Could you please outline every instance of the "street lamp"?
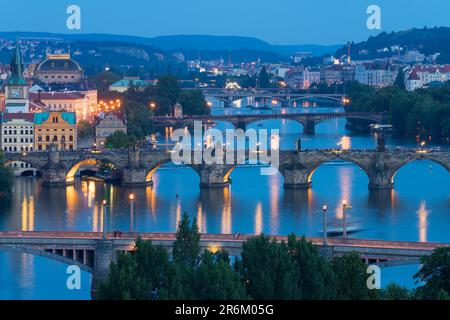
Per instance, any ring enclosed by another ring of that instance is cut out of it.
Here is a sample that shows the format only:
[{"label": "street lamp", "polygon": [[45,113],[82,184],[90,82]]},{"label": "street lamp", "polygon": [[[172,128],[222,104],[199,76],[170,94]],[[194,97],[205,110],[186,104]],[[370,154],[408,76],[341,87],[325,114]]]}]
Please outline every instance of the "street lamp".
[{"label": "street lamp", "polygon": [[102,203],[103,220],[103,240],[106,240],[107,236],[106,229],[106,212],[107,200],[103,200]]},{"label": "street lamp", "polygon": [[345,238],[347,237],[346,222],[346,211],[347,209],[351,209],[351,205],[347,203],[347,200],[343,200],[342,202],[343,218],[343,238]]},{"label": "street lamp", "polygon": [[130,232],[133,232],[134,222],[134,201],[135,197],[133,193],[132,192],[129,196],[130,214]]},{"label": "street lamp", "polygon": [[323,245],[326,246],[328,245],[327,236],[327,205],[323,205],[322,209],[323,213]]}]

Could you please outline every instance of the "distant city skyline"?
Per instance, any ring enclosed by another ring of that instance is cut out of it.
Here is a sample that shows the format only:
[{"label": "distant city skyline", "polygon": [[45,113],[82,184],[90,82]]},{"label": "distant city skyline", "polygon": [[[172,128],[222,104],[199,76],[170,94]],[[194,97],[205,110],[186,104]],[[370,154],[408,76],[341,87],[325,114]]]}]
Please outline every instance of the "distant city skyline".
[{"label": "distant city skyline", "polygon": [[[28,2],[0,0],[3,17],[0,21],[0,31],[23,31],[69,33],[102,33],[151,37],[166,35],[196,34],[244,36],[254,37],[277,45],[286,44],[341,44],[347,41],[362,41],[383,31],[389,32],[417,28],[449,25],[447,10],[448,5],[447,0],[349,0],[345,3],[328,0],[307,1],[303,0],[282,0],[275,2],[266,0],[250,1],[229,0],[225,4],[208,0],[173,0],[169,2],[161,0],[130,0],[125,6],[123,1],[109,0],[90,1],[86,0],[61,0],[57,2],[48,0]],[[81,7],[81,30],[74,31],[66,29],[66,8],[73,4]],[[381,7],[381,30],[370,30],[366,27],[367,7],[373,4]]]}]

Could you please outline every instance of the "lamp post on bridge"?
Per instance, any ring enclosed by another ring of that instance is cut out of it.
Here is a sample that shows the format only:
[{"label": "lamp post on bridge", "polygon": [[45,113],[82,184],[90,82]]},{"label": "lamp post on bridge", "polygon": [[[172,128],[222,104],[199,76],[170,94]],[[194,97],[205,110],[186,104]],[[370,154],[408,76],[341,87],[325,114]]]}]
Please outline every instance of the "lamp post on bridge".
[{"label": "lamp post on bridge", "polygon": [[130,233],[132,233],[134,228],[134,201],[135,197],[133,193],[132,192],[129,196],[130,215]]},{"label": "lamp post on bridge", "polygon": [[107,236],[106,227],[106,212],[107,200],[103,200],[102,202],[102,206],[103,222],[103,228],[102,232],[103,234],[102,239],[105,240],[106,240]]}]

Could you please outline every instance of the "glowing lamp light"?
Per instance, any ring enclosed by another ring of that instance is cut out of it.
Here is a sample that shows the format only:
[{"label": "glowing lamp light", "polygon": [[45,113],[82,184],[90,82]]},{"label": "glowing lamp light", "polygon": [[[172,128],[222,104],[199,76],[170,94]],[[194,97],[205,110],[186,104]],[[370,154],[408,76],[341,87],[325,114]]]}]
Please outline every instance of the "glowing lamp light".
[{"label": "glowing lamp light", "polygon": [[107,204],[107,200],[103,200],[102,203],[103,206],[106,206]]},{"label": "glowing lamp light", "polygon": [[129,195],[129,200],[132,201],[135,199],[135,195],[132,193],[130,194]]}]

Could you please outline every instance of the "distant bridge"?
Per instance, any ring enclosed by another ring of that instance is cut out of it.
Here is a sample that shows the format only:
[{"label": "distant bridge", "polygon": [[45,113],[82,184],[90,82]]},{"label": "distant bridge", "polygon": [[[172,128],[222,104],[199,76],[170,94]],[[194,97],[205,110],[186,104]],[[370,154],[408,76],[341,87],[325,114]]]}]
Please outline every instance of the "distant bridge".
[{"label": "distant bridge", "polygon": [[250,98],[270,100],[274,100],[281,103],[283,106],[287,106],[294,101],[314,99],[315,100],[326,100],[334,103],[345,104],[347,97],[345,94],[331,93],[300,93],[293,91],[289,91],[281,89],[257,89],[259,90],[251,89],[236,89],[238,90],[230,89],[208,88],[202,88],[202,90],[206,99],[215,99],[224,102],[226,106],[231,106],[232,102],[246,98]]},{"label": "distant bridge", "polygon": [[[389,149],[382,151],[377,150],[355,149],[348,150],[332,149],[308,150],[296,151],[278,150],[278,171],[284,178],[284,187],[289,188],[307,188],[311,187],[312,176],[317,168],[323,164],[334,161],[344,161],[353,163],[365,172],[369,181],[369,189],[391,189],[394,185],[394,178],[398,170],[408,163],[417,160],[426,160],[435,162],[450,171],[450,150],[404,149]],[[83,166],[93,166],[104,162],[114,164],[122,173],[122,184],[132,186],[146,186],[151,182],[153,173],[163,164],[172,162],[172,150],[155,150],[151,151],[127,150],[96,152],[84,151],[5,153],[5,159],[6,163],[17,161],[28,163],[42,173],[42,183],[46,185],[65,185],[74,183],[76,172]],[[222,160],[209,164],[205,163],[203,157],[205,150],[193,151],[190,156],[191,162],[185,164],[193,169],[200,178],[200,186],[209,188],[229,186],[230,181],[229,176],[237,165],[246,164],[252,157],[258,163],[263,164],[270,160],[270,155],[251,151],[227,151],[225,147]]]},{"label": "distant bridge", "polygon": [[[170,251],[175,239],[175,233],[123,233],[119,239],[109,232],[106,239],[102,239],[102,233],[97,232],[33,231],[2,231],[0,235],[0,250],[8,250],[41,256],[56,260],[71,265],[77,265],[84,270],[93,274],[91,290],[95,291],[99,282],[107,277],[110,263],[116,259],[118,252],[132,252],[136,250],[135,240],[139,237],[145,240],[152,240],[153,244],[163,246]],[[418,263],[421,257],[430,255],[436,248],[450,246],[446,243],[429,243],[357,239],[329,238],[326,252],[328,257],[340,256],[346,253],[353,252],[358,252],[366,263],[379,265],[381,267]],[[237,237],[227,234],[201,234],[200,243],[201,250],[209,250],[213,252],[224,248],[233,256],[240,255],[243,242],[256,236],[254,235],[241,235]],[[323,249],[323,238],[309,237],[305,239]],[[269,236],[278,242],[287,241],[287,236]]]},{"label": "distant bridge", "polygon": [[314,134],[316,124],[325,121],[333,119],[360,119],[369,121],[369,122],[381,124],[387,122],[387,113],[356,112],[351,113],[339,112],[332,112],[330,113],[283,113],[261,114],[235,115],[214,115],[192,116],[187,116],[180,118],[176,118],[168,116],[162,116],[154,117],[153,120],[154,125],[160,126],[180,128],[181,127],[192,126],[194,121],[202,121],[203,125],[213,125],[218,121],[223,121],[231,123],[237,128],[245,129],[247,125],[259,121],[275,119],[298,121],[303,127],[306,134]]}]

